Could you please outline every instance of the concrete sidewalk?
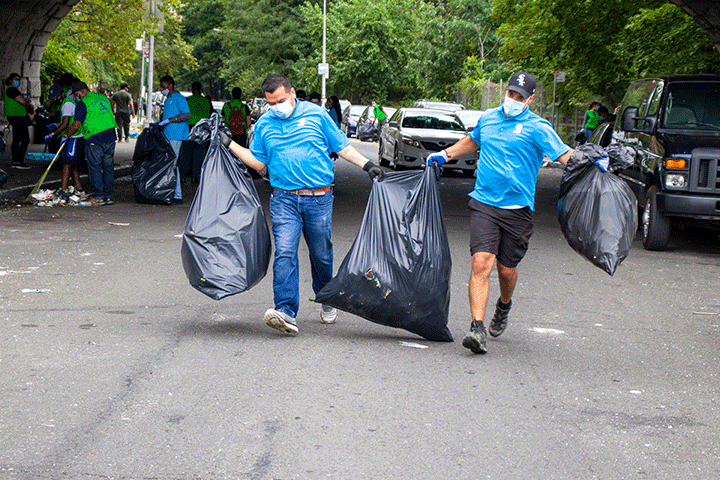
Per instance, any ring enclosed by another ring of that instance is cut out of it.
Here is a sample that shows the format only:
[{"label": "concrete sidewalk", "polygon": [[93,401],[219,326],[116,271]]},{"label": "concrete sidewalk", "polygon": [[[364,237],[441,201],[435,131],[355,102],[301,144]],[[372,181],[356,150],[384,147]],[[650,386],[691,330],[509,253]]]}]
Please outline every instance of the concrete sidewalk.
[{"label": "concrete sidewalk", "polygon": [[[20,198],[21,200],[29,194],[48,166],[49,162],[45,161],[34,161],[26,159],[26,163],[33,168],[25,170],[17,169],[11,167],[10,145],[7,145],[6,152],[0,156],[0,169],[9,174],[9,179],[0,189],[0,201]],[[124,142],[116,143],[115,158],[115,178],[131,174],[132,160],[136,139],[131,137],[128,143]],[[54,166],[49,172],[41,188],[46,189],[56,189],[60,187],[61,181],[61,170],[56,170]],[[45,144],[31,144],[28,150],[30,152],[44,152]],[[81,174],[81,180],[87,194],[91,191],[87,174]]]}]

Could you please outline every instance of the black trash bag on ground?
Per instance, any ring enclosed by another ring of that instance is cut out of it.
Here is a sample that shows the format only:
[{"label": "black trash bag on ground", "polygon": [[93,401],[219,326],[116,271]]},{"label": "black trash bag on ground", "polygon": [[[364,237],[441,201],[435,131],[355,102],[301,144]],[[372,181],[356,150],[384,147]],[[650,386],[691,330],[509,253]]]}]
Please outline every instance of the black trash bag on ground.
[{"label": "black trash bag on ground", "polygon": [[270,260],[271,248],[270,234],[264,212],[256,188],[245,167],[230,151],[219,142],[218,131],[218,119],[194,126],[193,132],[212,139],[204,161],[200,181],[184,226],[181,253],[183,267],[190,284],[199,291],[216,300],[248,290],[259,282],[266,274]]},{"label": "black trash bag on ground", "polygon": [[361,125],[357,130],[356,135],[359,140],[364,141],[373,141],[378,138],[378,129],[376,124],[373,120],[373,122],[366,122]]},{"label": "black trash bag on ground", "polygon": [[6,172],[1,169],[0,170],[0,187],[1,187],[6,183],[9,178],[9,176]]},{"label": "black trash bag on ground", "polygon": [[177,183],[176,169],[177,165],[177,159],[171,145],[157,124],[152,124],[143,129],[137,139],[134,151],[132,175],[136,202],[152,204],[172,204]]},{"label": "black trash bag on ground", "polygon": [[[571,156],[561,181],[558,208],[558,219],[563,234],[571,247],[595,265],[613,275],[618,265],[627,257],[637,229],[638,215],[636,198],[626,182],[609,172],[604,172],[594,164],[598,151],[604,153],[601,148],[593,144],[585,144],[577,149]],[[610,169],[616,168],[629,157],[626,152],[613,152],[622,158],[611,161]]]},{"label": "black trash bag on ground", "polygon": [[447,326],[450,296],[451,258],[438,189],[438,166],[432,166],[423,171],[387,172],[383,181],[373,183],[358,236],[339,268],[337,275],[317,294],[315,301],[333,306],[379,324],[407,330],[433,341],[453,341],[452,336]]}]

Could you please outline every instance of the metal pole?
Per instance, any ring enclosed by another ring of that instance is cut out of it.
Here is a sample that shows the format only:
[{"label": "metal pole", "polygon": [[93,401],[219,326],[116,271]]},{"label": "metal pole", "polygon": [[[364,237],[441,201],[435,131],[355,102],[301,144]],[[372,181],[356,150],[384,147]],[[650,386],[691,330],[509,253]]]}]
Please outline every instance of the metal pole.
[{"label": "metal pole", "polygon": [[[326,62],[326,5],[327,1],[323,0],[323,42],[322,59],[322,63],[325,64]],[[322,75],[321,94],[321,102],[324,102],[326,98],[326,75],[324,74]]]},{"label": "metal pole", "polygon": [[[141,50],[141,68],[140,91],[138,100],[141,101],[145,96],[145,90],[146,92],[145,83],[145,51],[143,47]],[[138,121],[143,116],[143,112],[141,110],[138,104],[136,111],[138,117]],[[142,41],[143,45],[145,42],[146,34],[143,32]]]},{"label": "metal pole", "polygon": [[[148,71],[147,78],[147,90],[146,113],[146,124],[152,122],[153,119],[152,114],[153,104],[152,106],[153,88],[153,82],[154,48],[154,37],[151,33],[149,43]],[[155,15],[155,0],[150,0],[150,17]]]},{"label": "metal pole", "polygon": [[555,112],[556,90],[556,83],[557,75],[558,74],[554,73],[553,86],[553,91],[552,108],[551,119],[551,123],[556,130],[557,132],[557,128],[555,126]]}]

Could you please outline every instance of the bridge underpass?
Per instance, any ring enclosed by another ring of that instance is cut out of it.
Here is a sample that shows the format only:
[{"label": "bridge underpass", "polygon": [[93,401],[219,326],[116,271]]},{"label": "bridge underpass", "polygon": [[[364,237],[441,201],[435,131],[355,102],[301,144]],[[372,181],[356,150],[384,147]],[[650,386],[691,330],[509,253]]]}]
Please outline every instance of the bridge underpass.
[{"label": "bridge underpass", "polygon": [[[5,24],[0,31],[0,76],[3,80],[12,72],[18,72],[22,78],[21,91],[27,91],[36,104],[41,94],[40,67],[45,47],[52,33],[79,0],[7,0],[0,3],[0,16]],[[679,6],[699,24],[720,51],[720,6],[716,0],[670,0]]]}]

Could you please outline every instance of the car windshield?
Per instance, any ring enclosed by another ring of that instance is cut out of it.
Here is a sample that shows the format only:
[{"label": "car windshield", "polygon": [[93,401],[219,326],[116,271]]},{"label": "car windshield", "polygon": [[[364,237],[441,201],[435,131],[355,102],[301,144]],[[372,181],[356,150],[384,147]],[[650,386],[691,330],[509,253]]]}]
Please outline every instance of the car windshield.
[{"label": "car windshield", "polygon": [[406,115],[402,122],[402,127],[409,128],[443,130],[461,131],[465,131],[464,127],[462,126],[457,117],[451,114],[446,115],[438,114],[419,114],[415,115]]},{"label": "car windshield", "polygon": [[671,129],[716,130],[720,130],[720,83],[691,84],[671,84],[668,96],[667,106],[664,117],[663,127]]},{"label": "car windshield", "polygon": [[481,111],[459,111],[455,113],[460,119],[463,124],[464,124],[466,128],[471,128],[476,126],[478,121],[481,116],[483,112]]},{"label": "car windshield", "polygon": [[366,107],[362,105],[351,105],[349,111],[349,115],[358,116],[360,116]]}]

